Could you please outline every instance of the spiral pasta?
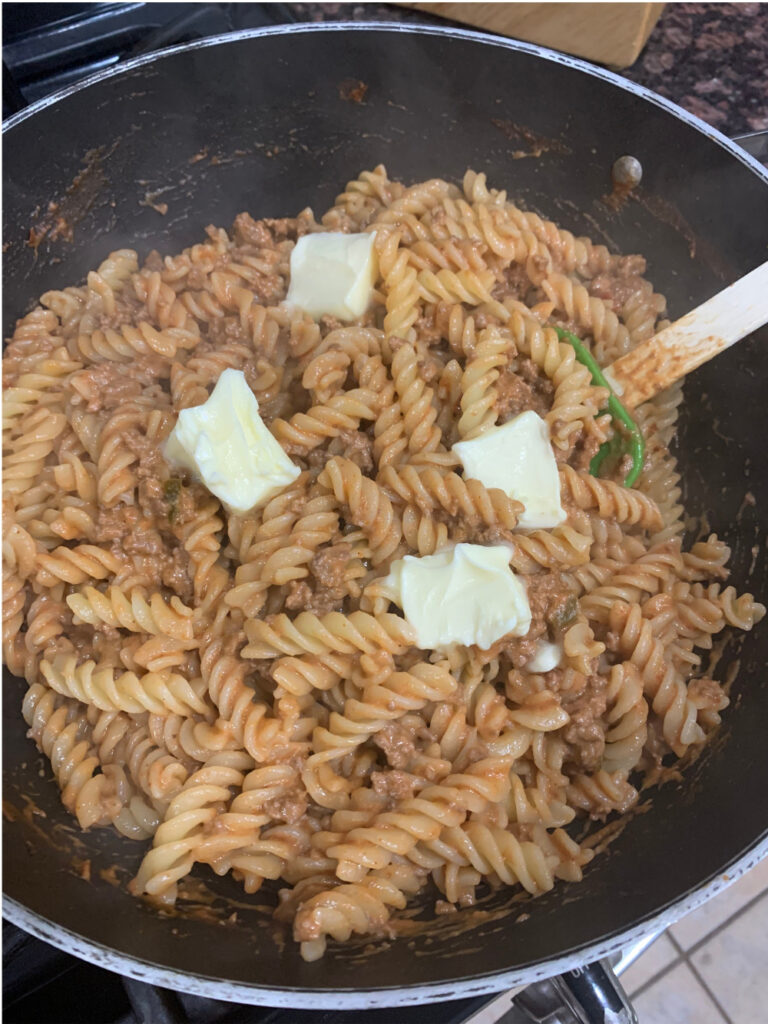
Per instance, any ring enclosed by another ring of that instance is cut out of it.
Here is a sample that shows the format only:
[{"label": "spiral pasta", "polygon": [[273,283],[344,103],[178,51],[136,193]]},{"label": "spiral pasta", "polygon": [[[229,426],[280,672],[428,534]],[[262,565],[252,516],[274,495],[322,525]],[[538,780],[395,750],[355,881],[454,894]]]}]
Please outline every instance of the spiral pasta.
[{"label": "spiral pasta", "polygon": [[40,672],[53,690],[105,710],[124,710],[137,715],[147,710],[160,715],[165,712],[179,714],[204,712],[207,708],[189,681],[179,674],[150,672],[139,678],[132,672],[124,672],[117,676],[111,666],[100,666],[90,660],[78,665],[74,657],[58,654],[51,663],[45,659],[40,663]]},{"label": "spiral pasta", "polygon": [[[458,186],[437,178],[410,185],[391,180],[382,164],[351,179],[319,221],[309,208],[292,218],[237,217],[230,231],[215,228],[177,256],[112,252],[76,286],[49,291],[18,323],[3,357],[3,659],[12,674],[26,681],[21,711],[31,739],[49,760],[65,806],[85,829],[110,825],[147,848],[130,890],[168,905],[184,894],[186,875],[203,869],[234,876],[249,898],[265,886],[280,885],[276,926],[290,925],[306,959],[319,958],[329,942],[376,934],[420,892],[460,908],[473,903],[481,885],[518,887],[532,897],[581,878],[594,853],[584,825],[633,808],[644,771],[702,746],[729,704],[725,689],[703,669],[721,631],[754,628],[765,608],[728,583],[729,548],[713,533],[684,549],[680,478],[671,448],[682,391],[677,385],[637,409],[647,454],[636,488],[624,488],[616,474],[590,475],[590,460],[612,433],[607,394],[554,328],[565,322],[603,364],[654,334],[666,309],[637,256],[620,256],[520,207],[472,170]],[[528,596],[532,624],[524,637],[507,634],[487,649],[456,644],[435,651],[419,649],[416,632],[396,606],[391,563],[405,556],[429,556],[463,542],[502,545]],[[262,421],[300,472],[290,484],[248,513],[235,513],[164,455],[164,445],[180,412],[205,403],[224,370],[240,371],[257,400]],[[553,529],[520,529],[521,502],[464,474],[453,444],[477,437],[530,409],[546,422],[566,519]],[[377,266],[369,310],[351,323],[286,304],[292,251],[299,237],[320,231],[369,232]]]},{"label": "spiral pasta", "polygon": [[114,628],[120,627],[135,632],[143,632],[153,634],[165,634],[180,640],[191,640],[193,635],[192,617],[193,610],[184,605],[175,595],[167,602],[160,593],[153,594],[148,598],[138,589],[127,595],[120,588],[110,587],[104,594],[94,587],[87,586],[67,597],[67,603],[77,620],[94,624],[101,622]]},{"label": "spiral pasta", "polygon": [[610,480],[602,480],[583,472],[579,473],[570,466],[565,466],[561,471],[561,490],[570,495],[575,504],[582,509],[596,508],[600,516],[633,526],[638,525],[645,529],[655,531],[662,526],[661,514],[653,499],[642,493],[625,488]]},{"label": "spiral pasta", "polygon": [[135,894],[148,893],[156,899],[172,902],[175,896],[176,882],[187,874],[195,860],[196,850],[204,841],[204,827],[217,817],[219,807],[226,807],[231,799],[231,788],[242,786],[243,778],[242,768],[248,766],[248,758],[238,753],[222,753],[216,755],[188,779],[177,796],[170,803],[163,822],[155,832],[152,849],[146,854],[136,877],[130,885]]},{"label": "spiral pasta", "polygon": [[437,412],[433,405],[433,390],[426,385],[419,371],[416,351],[409,344],[402,344],[397,349],[392,360],[391,371],[395,387],[400,400],[405,435],[408,439],[408,451],[423,453],[435,451],[440,446],[441,438],[440,429],[436,426]]},{"label": "spiral pasta", "polygon": [[442,473],[432,466],[420,470],[413,466],[407,466],[399,471],[387,466],[381,473],[381,483],[402,501],[414,505],[422,512],[441,510],[453,518],[459,518],[472,524],[499,525],[508,530],[514,529],[521,506],[499,489],[488,489],[478,481],[470,478],[464,479],[454,472]]},{"label": "spiral pasta", "polygon": [[496,409],[497,393],[492,384],[499,377],[498,368],[506,365],[510,356],[511,338],[499,332],[489,329],[480,334],[475,345],[472,358],[468,360],[461,381],[461,417],[458,422],[458,433],[464,441],[480,435],[495,425],[497,414]]},{"label": "spiral pasta", "polygon": [[347,459],[333,458],[327,464],[318,478],[318,483],[331,489],[337,501],[348,510],[348,517],[350,521],[364,530],[370,539],[372,563],[376,565],[389,558],[399,545],[401,536],[401,527],[390,501],[385,492],[373,481],[364,476],[356,464]]},{"label": "spiral pasta", "polygon": [[25,694],[22,710],[25,720],[30,727],[30,736],[49,759],[61,790],[63,805],[75,815],[82,828],[107,824],[116,816],[120,809],[120,801],[106,773],[95,774],[100,762],[88,738],[88,729],[85,715],[75,704],[57,703],[54,692],[35,682]]}]

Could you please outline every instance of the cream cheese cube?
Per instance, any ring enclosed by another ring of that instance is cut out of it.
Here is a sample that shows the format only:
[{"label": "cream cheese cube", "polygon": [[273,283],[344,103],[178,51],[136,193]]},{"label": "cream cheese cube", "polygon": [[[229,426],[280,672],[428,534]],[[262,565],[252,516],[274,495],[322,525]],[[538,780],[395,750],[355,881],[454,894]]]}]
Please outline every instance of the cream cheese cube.
[{"label": "cream cheese cube", "polygon": [[290,281],[286,303],[304,309],[314,320],[328,314],[347,321],[356,319],[365,313],[370,303],[377,274],[377,264],[372,233],[352,234],[329,232],[308,234],[299,238],[290,256]]},{"label": "cream cheese cube", "polygon": [[551,528],[563,523],[568,518],[561,504],[558,468],[549,439],[549,431],[546,422],[533,411],[526,411],[501,426],[494,427],[476,438],[454,444],[453,449],[461,461],[467,477],[477,479],[488,488],[498,488],[525,506],[519,520],[519,526],[526,529]]},{"label": "cream cheese cube", "polygon": [[426,649],[441,649],[456,643],[487,649],[504,635],[524,636],[530,628],[531,612],[524,584],[509,567],[509,549],[504,545],[489,546],[461,543],[452,548],[427,557],[407,556],[392,563],[390,574],[385,582],[390,586],[407,620],[415,630],[419,647]]},{"label": "cream cheese cube", "polygon": [[526,671],[533,673],[545,673],[559,666],[563,656],[563,646],[562,642],[553,642],[546,640],[538,640],[536,651],[533,657],[524,667]]},{"label": "cream cheese cube", "polygon": [[208,400],[200,406],[182,410],[175,425],[164,446],[164,455],[169,462],[188,470],[206,486],[231,512],[244,513],[265,503],[291,483],[302,472],[288,457],[260,417],[258,403],[240,370],[226,369],[221,374]]}]

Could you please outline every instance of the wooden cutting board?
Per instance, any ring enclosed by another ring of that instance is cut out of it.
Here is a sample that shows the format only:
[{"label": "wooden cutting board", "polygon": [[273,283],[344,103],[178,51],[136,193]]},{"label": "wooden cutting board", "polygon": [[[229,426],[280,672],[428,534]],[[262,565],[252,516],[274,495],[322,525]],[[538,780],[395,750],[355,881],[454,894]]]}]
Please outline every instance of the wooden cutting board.
[{"label": "wooden cutting board", "polygon": [[618,67],[627,67],[637,59],[665,5],[661,3],[499,3],[484,2],[438,3],[406,3],[400,4],[497,33],[549,47],[593,61]]}]

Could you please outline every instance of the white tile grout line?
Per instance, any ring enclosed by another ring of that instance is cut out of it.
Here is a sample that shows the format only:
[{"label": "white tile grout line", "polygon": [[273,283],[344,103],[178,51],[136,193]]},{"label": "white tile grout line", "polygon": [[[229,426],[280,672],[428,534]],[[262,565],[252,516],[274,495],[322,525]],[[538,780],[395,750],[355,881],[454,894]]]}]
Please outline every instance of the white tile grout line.
[{"label": "white tile grout line", "polygon": [[710,939],[729,926],[741,915],[752,908],[764,898],[768,896],[768,888],[766,888],[752,898],[731,915],[719,924],[714,927],[711,931],[691,945],[691,947],[685,952],[672,934],[670,929],[667,929],[666,933],[672,941],[675,946],[688,958],[694,953],[698,952]]},{"label": "white tile grout line", "polygon": [[[719,1012],[726,1024],[733,1024],[732,1020],[713,991],[698,970],[696,966],[688,955],[691,951],[685,952],[670,931],[668,936],[673,946],[678,950],[679,956],[679,961],[686,964],[691,971],[701,987],[709,997]],[[716,928],[711,931],[707,937],[707,941],[716,934],[719,929]],[[735,919],[741,911],[736,914],[732,915],[731,920]]]},{"label": "white tile grout line", "polygon": [[638,996],[644,992],[682,962],[684,958],[678,955],[646,981],[637,988],[633,990],[629,994],[632,1001]]},{"label": "white tile grout line", "polygon": [[[676,968],[681,965],[693,966],[688,960],[684,953],[677,956],[658,972],[635,990],[629,993],[630,1001],[634,1004],[635,1000],[657,983],[662,980]],[[693,970],[695,980],[701,986],[721,1017],[722,1024],[734,1024],[724,1012],[718,1001],[714,997],[706,985],[702,984],[700,976]]]},{"label": "white tile grout line", "polygon": [[692,954],[696,953],[712,938],[731,924],[741,915],[751,909],[764,898],[768,899],[768,887],[753,897],[731,915],[696,942],[686,952],[675,938],[669,928],[662,933],[666,935],[677,952],[677,956],[645,982],[629,993],[632,1001],[681,963],[687,963],[696,978],[712,1000],[727,1024],[734,1024],[700,974],[690,958]]}]

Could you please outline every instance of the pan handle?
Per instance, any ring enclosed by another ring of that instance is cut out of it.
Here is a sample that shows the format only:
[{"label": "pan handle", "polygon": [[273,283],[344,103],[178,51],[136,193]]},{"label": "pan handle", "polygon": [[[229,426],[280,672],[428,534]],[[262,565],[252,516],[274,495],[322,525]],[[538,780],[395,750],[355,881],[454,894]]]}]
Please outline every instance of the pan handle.
[{"label": "pan handle", "polygon": [[[638,1024],[638,1019],[608,959],[590,963],[534,984],[514,994],[513,1005],[524,1014],[526,1020],[540,1024]],[[489,1024],[490,1020],[507,1020],[505,1016],[492,1018],[477,1014],[477,1024]],[[520,1020],[519,1014],[514,1020]]]},{"label": "pan handle", "polygon": [[580,1024],[638,1024],[638,1018],[609,962],[601,960],[576,968],[552,979],[555,988],[568,1008]]}]

